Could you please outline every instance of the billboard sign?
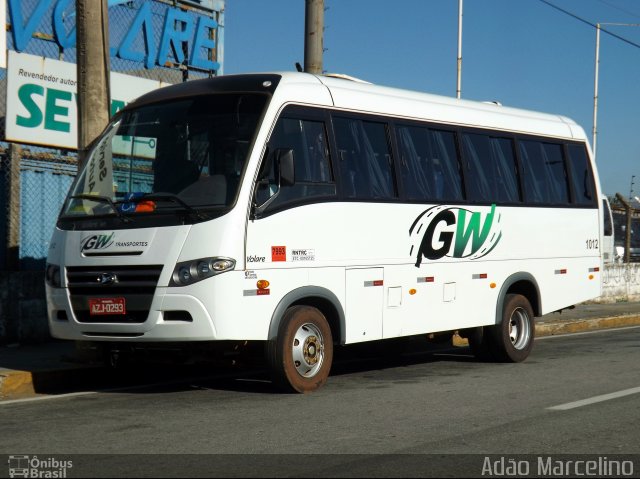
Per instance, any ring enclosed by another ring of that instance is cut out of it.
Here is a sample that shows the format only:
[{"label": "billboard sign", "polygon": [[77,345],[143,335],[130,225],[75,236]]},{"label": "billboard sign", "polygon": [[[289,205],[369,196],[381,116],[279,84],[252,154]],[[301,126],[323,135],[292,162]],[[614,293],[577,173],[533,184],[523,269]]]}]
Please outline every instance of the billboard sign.
[{"label": "billboard sign", "polygon": [[[51,146],[62,148],[77,149],[77,97],[76,64],[10,51],[8,51],[7,86],[6,140],[31,144]],[[124,107],[127,103],[144,94],[168,84],[157,81],[111,72],[110,76],[111,90],[111,115]]]},{"label": "billboard sign", "polygon": [[[222,22],[225,0],[217,0],[197,9],[193,1],[181,8],[157,1],[108,0],[109,15],[114,17],[114,21],[110,22],[111,55],[130,61],[142,62],[147,69],[165,65],[169,62],[212,71],[219,71],[221,66],[216,60],[222,57],[221,46],[222,29],[215,17]],[[23,53],[38,34],[44,33],[51,36],[61,49],[76,48],[76,21],[75,2],[71,0],[33,0],[29,3],[22,0],[8,0],[13,46],[16,51]]]}]

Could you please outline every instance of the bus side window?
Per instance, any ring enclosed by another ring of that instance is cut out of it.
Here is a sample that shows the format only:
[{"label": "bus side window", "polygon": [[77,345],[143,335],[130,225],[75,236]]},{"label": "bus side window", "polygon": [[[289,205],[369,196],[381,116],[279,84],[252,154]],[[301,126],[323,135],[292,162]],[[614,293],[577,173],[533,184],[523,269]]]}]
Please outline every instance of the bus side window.
[{"label": "bus side window", "polygon": [[277,194],[269,208],[275,207],[287,202],[301,201],[308,198],[332,196],[337,193],[330,162],[326,131],[324,122],[283,117],[278,120],[268,144],[266,156],[263,160],[263,165],[268,159],[268,155],[277,149],[293,149],[295,176],[295,183],[290,186],[277,186],[278,177],[275,162],[265,166],[269,169],[262,182],[258,184],[256,195],[256,205],[263,204],[271,197]]},{"label": "bus side window", "polygon": [[386,124],[351,118],[334,118],[334,126],[337,146],[340,153],[339,166],[343,192],[347,197],[362,199],[384,199],[397,197],[395,180]]},{"label": "bus side window", "polygon": [[409,126],[401,125],[396,127],[400,157],[400,169],[405,198],[412,200],[439,202],[463,199],[460,171],[454,133],[450,131],[430,129],[423,126]]},{"label": "bus side window", "polygon": [[455,134],[451,131],[431,129],[425,130],[426,135],[428,142],[427,157],[430,171],[433,171],[433,184],[436,195],[436,201],[461,201],[464,197],[462,190],[462,181],[458,156],[455,139]]},{"label": "bus side window", "polygon": [[515,203],[520,201],[515,159],[513,151],[512,140],[508,138],[495,138],[484,134],[468,133],[462,133],[462,142],[467,174],[466,178],[467,182],[468,199],[475,201],[502,203]]},{"label": "bus side window", "polygon": [[523,169],[523,181],[526,201],[535,204],[569,204],[569,193],[562,144],[549,143],[533,140],[519,140]]},{"label": "bus side window", "polygon": [[400,160],[400,169],[405,198],[412,200],[425,200],[437,198],[436,193],[438,188],[436,183],[442,184],[443,179],[437,179],[441,174],[441,170],[430,169],[428,164],[429,160],[427,153],[428,145],[426,136],[424,133],[424,128],[411,126],[397,126],[396,131],[398,141]]},{"label": "bus side window", "polygon": [[607,200],[603,199],[602,202],[603,206],[602,211],[603,209],[603,235],[608,237],[613,236],[614,230],[611,211],[609,203]]},{"label": "bus side window", "polygon": [[574,194],[574,203],[581,205],[593,205],[595,201],[594,186],[594,178],[588,158],[585,146],[583,145],[570,144],[568,147],[569,159],[571,170],[571,178]]}]

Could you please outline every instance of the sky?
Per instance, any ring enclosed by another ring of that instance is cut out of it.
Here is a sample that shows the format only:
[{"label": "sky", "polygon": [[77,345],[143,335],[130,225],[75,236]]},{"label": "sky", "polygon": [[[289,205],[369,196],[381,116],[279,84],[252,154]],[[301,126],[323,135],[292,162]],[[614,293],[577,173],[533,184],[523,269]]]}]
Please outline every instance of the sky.
[{"label": "sky", "polygon": [[[462,98],[483,101],[500,101],[503,105],[568,116],[582,126],[591,142],[593,125],[596,29],[586,23],[613,23],[640,24],[640,0],[545,0],[580,18],[583,22],[539,0],[464,0],[462,44]],[[348,74],[377,84],[455,97],[458,30],[458,0],[325,0],[325,25],[323,69],[328,72]],[[596,157],[603,193],[640,196],[640,26],[602,25],[604,29],[622,37],[635,45],[601,32]],[[224,74],[294,70],[296,62],[304,64],[304,0],[226,0],[224,42]]]}]

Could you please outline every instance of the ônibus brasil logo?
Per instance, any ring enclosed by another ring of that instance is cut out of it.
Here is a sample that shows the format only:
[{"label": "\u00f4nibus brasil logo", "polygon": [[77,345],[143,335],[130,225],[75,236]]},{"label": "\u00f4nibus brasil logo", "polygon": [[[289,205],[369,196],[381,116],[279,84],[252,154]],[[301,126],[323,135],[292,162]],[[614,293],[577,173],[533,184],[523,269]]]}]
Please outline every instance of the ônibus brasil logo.
[{"label": "\u00f4nibus brasil logo", "polygon": [[420,267],[423,259],[432,260],[437,260],[443,257],[464,258],[474,260],[485,256],[491,252],[501,239],[502,234],[499,228],[500,214],[496,217],[495,204],[492,204],[489,212],[484,215],[480,212],[476,212],[460,207],[435,206],[423,212],[416,218],[409,231],[412,241],[410,256],[416,254],[416,267]]},{"label": "\u00f4nibus brasil logo", "polygon": [[81,252],[84,252],[88,250],[98,250],[107,248],[113,244],[113,239],[116,232],[112,232],[110,235],[104,234],[94,235],[86,237],[81,240]]}]

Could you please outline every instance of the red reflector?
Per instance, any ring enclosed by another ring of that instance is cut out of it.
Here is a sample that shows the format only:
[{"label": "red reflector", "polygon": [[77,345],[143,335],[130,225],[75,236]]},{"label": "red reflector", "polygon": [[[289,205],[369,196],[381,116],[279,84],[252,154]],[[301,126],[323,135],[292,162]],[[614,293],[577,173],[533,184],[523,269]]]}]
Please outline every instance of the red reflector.
[{"label": "red reflector", "polygon": [[426,282],[431,283],[435,281],[435,277],[426,277]]},{"label": "red reflector", "polygon": [[270,295],[270,290],[268,289],[258,289],[257,291],[256,289],[257,295]]},{"label": "red reflector", "polygon": [[561,269],[560,272],[560,274],[565,274],[567,273],[567,269]]},{"label": "red reflector", "polygon": [[485,273],[479,275],[480,279],[485,279],[489,276]]},{"label": "red reflector", "polygon": [[598,267],[594,268],[593,269],[594,272],[599,272],[600,270],[600,268]]},{"label": "red reflector", "polygon": [[382,286],[383,284],[383,280],[377,280],[373,281],[373,286]]}]

